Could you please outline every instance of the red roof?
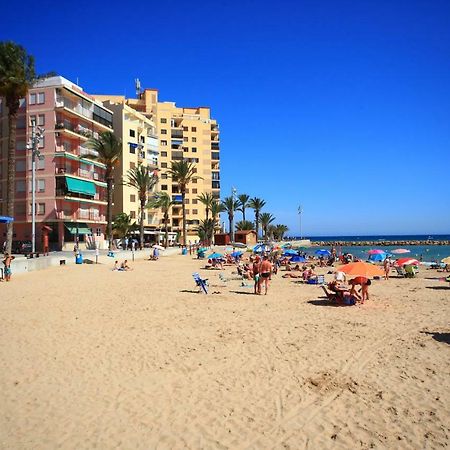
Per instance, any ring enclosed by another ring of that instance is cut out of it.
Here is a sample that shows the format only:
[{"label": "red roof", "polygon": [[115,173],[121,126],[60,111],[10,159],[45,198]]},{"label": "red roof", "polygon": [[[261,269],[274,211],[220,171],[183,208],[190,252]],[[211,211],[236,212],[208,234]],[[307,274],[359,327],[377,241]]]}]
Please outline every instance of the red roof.
[{"label": "red roof", "polygon": [[255,233],[256,235],[256,231],[254,230],[243,230],[239,231],[236,231],[235,234],[240,234],[244,235],[245,233],[245,235],[251,233]]}]

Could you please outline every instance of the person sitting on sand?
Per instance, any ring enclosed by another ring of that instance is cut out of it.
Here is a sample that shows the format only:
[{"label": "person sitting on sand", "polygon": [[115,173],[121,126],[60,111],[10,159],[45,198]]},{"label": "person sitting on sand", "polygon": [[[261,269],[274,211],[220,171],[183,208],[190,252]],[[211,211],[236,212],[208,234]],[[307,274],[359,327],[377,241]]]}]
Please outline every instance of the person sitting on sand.
[{"label": "person sitting on sand", "polygon": [[297,274],[290,272],[288,273],[286,273],[282,275],[282,278],[302,278],[302,274]]},{"label": "person sitting on sand", "polygon": [[127,260],[123,260],[125,261],[121,264],[120,269],[123,271],[129,271],[133,269],[128,265],[128,261]]}]

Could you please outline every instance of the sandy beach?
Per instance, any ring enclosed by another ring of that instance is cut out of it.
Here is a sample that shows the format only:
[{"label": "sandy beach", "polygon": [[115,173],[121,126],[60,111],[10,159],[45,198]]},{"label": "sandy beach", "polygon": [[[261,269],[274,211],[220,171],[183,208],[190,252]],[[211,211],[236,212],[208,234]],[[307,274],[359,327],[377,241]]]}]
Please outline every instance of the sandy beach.
[{"label": "sandy beach", "polygon": [[[111,272],[111,264],[58,267],[13,277],[12,283],[0,283],[0,447],[4,449],[157,448],[225,449],[372,448],[432,449],[446,447],[450,444],[450,287],[437,279],[444,274],[423,268],[417,278],[373,282],[370,301],[363,306],[339,307],[327,306],[320,288],[275,276],[268,296],[255,296],[225,267],[226,282],[219,280],[219,271],[200,270],[204,262],[174,255],[155,262],[145,261],[133,263],[133,272]],[[210,296],[198,294],[191,275],[197,270],[210,280]]]}]

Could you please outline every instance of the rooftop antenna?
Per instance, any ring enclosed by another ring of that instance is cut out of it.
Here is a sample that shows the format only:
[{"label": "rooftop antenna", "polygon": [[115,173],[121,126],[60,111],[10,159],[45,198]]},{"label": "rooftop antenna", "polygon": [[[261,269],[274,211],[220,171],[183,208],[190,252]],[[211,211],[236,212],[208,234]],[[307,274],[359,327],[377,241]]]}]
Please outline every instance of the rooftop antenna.
[{"label": "rooftop antenna", "polygon": [[139,78],[136,78],[135,80],[135,84],[136,94],[137,98],[140,98],[141,90],[141,84]]}]

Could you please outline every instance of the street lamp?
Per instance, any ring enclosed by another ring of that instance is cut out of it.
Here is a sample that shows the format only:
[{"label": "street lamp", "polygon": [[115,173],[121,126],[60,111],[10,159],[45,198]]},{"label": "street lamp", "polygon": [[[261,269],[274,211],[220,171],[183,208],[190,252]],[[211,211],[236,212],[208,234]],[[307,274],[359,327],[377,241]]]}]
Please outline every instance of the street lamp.
[{"label": "street lamp", "polygon": [[40,142],[43,137],[44,133],[44,128],[36,127],[36,120],[32,118],[31,123],[32,129],[31,138],[27,147],[31,150],[32,154],[32,254],[36,253],[36,216],[36,207],[35,203],[36,191],[36,181],[35,177],[36,165],[36,158],[43,159],[38,148]]},{"label": "street lamp", "polygon": [[303,210],[302,205],[299,205],[298,210],[300,226],[300,240],[302,240],[302,216]]},{"label": "street lamp", "polygon": [[[231,242],[234,243],[235,241],[234,221],[234,210],[233,208],[232,215],[232,219],[230,225],[230,234]],[[234,202],[236,198],[237,190],[235,187],[232,187],[232,199],[233,203],[232,206],[234,209]]]}]

